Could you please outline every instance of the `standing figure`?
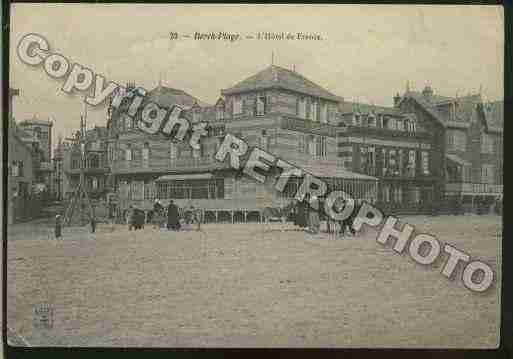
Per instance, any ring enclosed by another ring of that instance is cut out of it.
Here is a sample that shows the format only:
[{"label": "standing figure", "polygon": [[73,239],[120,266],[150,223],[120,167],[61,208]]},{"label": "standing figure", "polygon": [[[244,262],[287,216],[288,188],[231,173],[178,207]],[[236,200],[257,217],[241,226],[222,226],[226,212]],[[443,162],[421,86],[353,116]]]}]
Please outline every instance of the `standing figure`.
[{"label": "standing figure", "polygon": [[167,228],[170,229],[174,230],[178,230],[180,226],[179,221],[179,217],[178,208],[171,199],[169,206],[168,205],[167,220]]},{"label": "standing figure", "polygon": [[133,205],[130,205],[128,210],[127,213],[127,222],[129,231],[131,231],[134,226],[135,222],[135,209]]},{"label": "standing figure", "polygon": [[310,202],[309,200],[308,215],[308,228],[310,233],[314,234],[318,234],[320,229],[319,208],[319,201],[317,197],[318,196],[312,196]]},{"label": "standing figure", "polygon": [[161,226],[161,219],[163,215],[163,209],[164,209],[159,200],[160,199],[155,199],[155,204],[154,202],[153,209],[152,220],[154,227],[160,228]]},{"label": "standing figure", "polygon": [[96,220],[93,215],[93,218],[92,216],[90,222],[91,228],[91,233],[95,233],[96,227]]},{"label": "standing figure", "polygon": [[201,229],[201,220],[202,214],[201,216],[201,211],[198,207],[197,209],[192,206],[191,207],[193,223],[195,226],[196,231],[200,231]]},{"label": "standing figure", "polygon": [[307,215],[308,217],[307,210],[307,204],[304,198],[303,200],[299,201],[297,201],[296,216],[296,223],[300,228],[300,230],[304,230],[307,226]]},{"label": "standing figure", "polygon": [[62,236],[62,222],[61,217],[60,215],[56,215],[55,228],[55,239],[60,239]]}]

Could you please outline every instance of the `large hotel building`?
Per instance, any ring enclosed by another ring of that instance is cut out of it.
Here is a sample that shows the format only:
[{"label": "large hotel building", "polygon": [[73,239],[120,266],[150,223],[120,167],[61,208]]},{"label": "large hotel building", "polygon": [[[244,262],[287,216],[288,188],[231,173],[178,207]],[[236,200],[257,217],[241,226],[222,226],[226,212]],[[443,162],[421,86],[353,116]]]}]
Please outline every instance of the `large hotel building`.
[{"label": "large hotel building", "polygon": [[[205,209],[206,221],[244,221],[261,219],[263,208],[280,207],[290,202],[302,179],[293,177],[282,194],[273,189],[273,182],[260,184],[213,158],[226,132],[243,139],[251,146],[257,146],[315,176],[326,180],[330,189],[342,189],[359,199],[371,201],[384,210],[405,213],[420,213],[444,208],[447,203],[457,200],[470,211],[478,207],[491,207],[502,194],[502,148],[503,102],[485,103],[479,94],[462,97],[440,97],[428,86],[421,92],[406,90],[404,94],[395,96],[393,108],[345,101],[295,71],[272,65],[227,89],[222,90],[215,105],[209,105],[181,90],[159,86],[149,92],[145,99],[167,108],[178,105],[185,109],[185,116],[192,122],[208,122],[208,136],[202,139],[200,150],[192,150],[187,142],[177,143],[161,134],[150,135],[141,131],[123,109],[109,110],[106,126],[89,131],[90,143],[95,148],[86,171],[86,183],[90,191],[101,193],[114,192],[120,208],[127,208],[130,203],[149,210],[156,197],[165,203],[172,198],[180,206],[194,205]],[[73,148],[65,153],[65,169],[70,185],[69,194],[78,181],[80,149]],[[276,168],[271,173],[280,174]]]}]

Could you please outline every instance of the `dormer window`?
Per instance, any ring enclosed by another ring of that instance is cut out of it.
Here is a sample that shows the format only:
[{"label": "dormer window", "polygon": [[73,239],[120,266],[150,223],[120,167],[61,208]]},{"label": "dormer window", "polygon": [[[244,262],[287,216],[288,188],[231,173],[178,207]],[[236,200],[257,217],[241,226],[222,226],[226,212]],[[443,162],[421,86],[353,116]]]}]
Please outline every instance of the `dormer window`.
[{"label": "dormer window", "polygon": [[233,100],[233,114],[236,115],[242,114],[242,99],[239,97],[235,97]]}]

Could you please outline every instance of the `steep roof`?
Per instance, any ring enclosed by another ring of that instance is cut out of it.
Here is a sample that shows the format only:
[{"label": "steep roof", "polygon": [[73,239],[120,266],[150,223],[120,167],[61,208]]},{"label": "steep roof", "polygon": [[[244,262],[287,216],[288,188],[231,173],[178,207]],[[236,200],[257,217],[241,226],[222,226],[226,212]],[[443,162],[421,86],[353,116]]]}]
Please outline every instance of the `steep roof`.
[{"label": "steep roof", "polygon": [[54,124],[49,120],[45,120],[39,119],[35,116],[31,119],[24,120],[19,123],[19,126],[37,125],[40,125],[51,126]]},{"label": "steep roof", "polygon": [[147,93],[145,100],[154,102],[161,106],[169,108],[175,105],[180,105],[187,108],[192,107],[196,103],[202,107],[210,105],[194,97],[182,90],[163,86],[160,85],[155,88]]},{"label": "steep roof", "polygon": [[252,91],[275,88],[284,89],[332,101],[338,102],[340,98],[296,72],[275,65],[271,65],[258,73],[243,80],[228,89],[221,90],[222,95],[229,95]]},{"label": "steep roof", "polygon": [[436,110],[436,108],[430,103],[427,100],[422,93],[413,91],[407,91],[403,96],[401,100],[402,101],[405,99],[411,98],[416,102],[427,112],[433,117],[441,124],[445,126],[445,120],[440,112]]},{"label": "steep roof", "polygon": [[365,114],[373,112],[377,114],[381,114],[398,115],[401,113],[398,108],[382,106],[378,106],[370,104],[355,102],[343,101],[345,102],[340,102],[338,107],[340,112],[343,114],[350,113],[359,112]]},{"label": "steep roof", "polygon": [[[503,101],[497,101],[488,103],[484,103],[480,94],[472,94],[460,97],[450,97],[433,95],[429,101],[421,92],[409,91],[404,94],[403,99],[408,98],[412,98],[423,108],[443,125],[446,126],[450,123],[460,122],[467,123],[471,121],[472,117],[476,115],[476,110],[482,103],[485,110],[485,119],[488,129],[494,131],[502,131],[503,125]],[[456,119],[452,120],[449,113],[439,110],[444,103],[455,103]]]}]

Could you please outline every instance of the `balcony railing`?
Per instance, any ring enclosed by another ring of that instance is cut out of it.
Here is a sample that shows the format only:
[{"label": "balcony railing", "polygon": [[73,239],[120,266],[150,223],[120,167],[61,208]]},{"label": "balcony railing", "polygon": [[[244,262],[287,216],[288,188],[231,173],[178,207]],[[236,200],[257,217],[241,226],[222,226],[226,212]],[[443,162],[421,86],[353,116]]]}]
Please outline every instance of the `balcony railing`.
[{"label": "balcony railing", "polygon": [[133,160],[129,161],[123,160],[114,161],[112,168],[112,172],[117,173],[130,173],[153,172],[182,171],[214,170],[228,167],[228,165],[215,160],[212,156],[207,157],[193,158],[183,158],[171,160],[172,159],[162,160]]},{"label": "balcony railing", "polygon": [[413,132],[402,130],[384,128],[363,126],[348,126],[345,132],[348,134],[363,134],[369,136],[377,135],[395,138],[404,138],[406,137],[427,139],[431,137],[429,133],[425,131],[417,131]]},{"label": "balcony railing", "polygon": [[498,194],[503,194],[503,185],[482,183],[447,183],[445,186],[445,191],[454,193],[475,194],[491,194],[489,195]]},{"label": "balcony railing", "polygon": [[331,125],[310,120],[306,120],[294,117],[283,117],[281,120],[281,128],[294,131],[307,132],[320,135],[336,136],[337,132],[341,131],[341,129]]}]

